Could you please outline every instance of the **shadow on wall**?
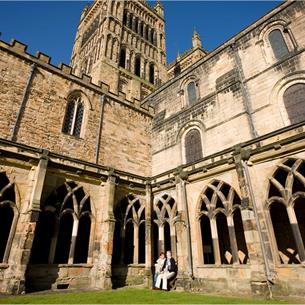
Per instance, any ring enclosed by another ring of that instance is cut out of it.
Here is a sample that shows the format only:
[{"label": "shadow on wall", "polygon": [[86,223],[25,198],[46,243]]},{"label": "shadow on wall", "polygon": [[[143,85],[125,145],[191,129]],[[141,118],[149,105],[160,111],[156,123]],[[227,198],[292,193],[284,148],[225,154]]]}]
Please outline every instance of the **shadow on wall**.
[{"label": "shadow on wall", "polygon": [[112,265],[112,288],[114,289],[126,286],[127,284],[128,265],[124,265]]},{"label": "shadow on wall", "polygon": [[26,293],[38,291],[49,290],[53,288],[52,286],[56,281],[59,276],[59,268],[58,264],[49,265],[45,264],[36,264],[34,265],[28,265],[28,267],[26,273]]}]

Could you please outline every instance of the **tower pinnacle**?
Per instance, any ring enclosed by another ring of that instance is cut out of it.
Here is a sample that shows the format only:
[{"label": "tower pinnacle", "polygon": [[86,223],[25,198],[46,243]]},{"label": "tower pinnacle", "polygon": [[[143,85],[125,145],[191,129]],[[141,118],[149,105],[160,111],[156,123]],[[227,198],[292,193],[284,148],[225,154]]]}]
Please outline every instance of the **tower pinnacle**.
[{"label": "tower pinnacle", "polygon": [[197,31],[196,30],[195,28],[193,33],[192,40],[192,44],[193,48],[195,48],[202,47],[201,40],[199,35]]}]

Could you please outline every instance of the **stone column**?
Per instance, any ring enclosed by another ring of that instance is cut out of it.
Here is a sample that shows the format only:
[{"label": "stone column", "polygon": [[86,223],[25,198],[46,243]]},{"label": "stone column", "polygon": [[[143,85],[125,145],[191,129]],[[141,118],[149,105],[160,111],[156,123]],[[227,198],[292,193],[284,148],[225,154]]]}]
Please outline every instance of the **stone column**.
[{"label": "stone column", "polygon": [[228,216],[227,219],[228,231],[229,233],[230,245],[232,253],[233,260],[233,264],[238,264],[239,262],[238,252],[236,236],[235,231],[233,220],[233,218],[232,216]]},{"label": "stone column", "polygon": [[295,241],[295,242],[299,256],[301,262],[304,262],[305,260],[305,256],[304,245],[300,231],[297,220],[295,212],[293,208],[294,207],[288,206],[287,209],[288,216],[292,230]]},{"label": "stone column", "polygon": [[146,191],[145,212],[145,264],[146,286],[151,287],[152,274],[153,256],[153,250],[152,243],[153,245],[152,236],[152,214],[153,204],[152,191],[150,182],[146,182]]},{"label": "stone column", "polygon": [[220,265],[221,263],[220,253],[219,242],[218,236],[217,229],[216,219],[214,218],[210,220],[211,230],[212,239],[213,245],[214,255],[215,263],[216,265]]},{"label": "stone column", "polygon": [[177,254],[178,260],[178,265],[177,286],[186,288],[184,289],[189,289],[193,278],[193,269],[192,254],[190,230],[188,210],[188,205],[186,188],[186,184],[188,177],[187,173],[178,168],[176,178],[177,204],[178,214],[180,218],[176,223],[176,227],[178,242]]},{"label": "stone column", "polygon": [[8,258],[8,262],[9,266],[5,272],[4,276],[5,280],[2,287],[0,289],[1,292],[12,294],[19,294],[25,291],[25,274],[29,261],[37,223],[39,216],[42,192],[46,175],[48,163],[48,151],[44,150],[40,158],[37,166],[33,167],[29,175],[30,180],[27,193],[30,194],[28,198],[21,198],[21,206],[19,218],[16,227],[15,234],[11,242],[11,248],[10,255]]},{"label": "stone column", "polygon": [[233,155],[239,184],[241,193],[241,214],[248,253],[251,264],[251,288],[254,294],[259,294],[267,296],[269,293],[271,285],[275,278],[275,272],[274,265],[272,262],[270,242],[268,238],[268,233],[266,225],[264,221],[264,215],[257,209],[250,176],[248,166],[246,163],[250,157],[250,152],[241,148],[238,144]]},{"label": "stone column", "polygon": [[69,255],[68,264],[73,264],[74,258],[74,254],[76,242],[77,235],[78,231],[79,221],[74,215],[74,220],[73,224],[71,240],[71,245]]},{"label": "stone column", "polygon": [[134,242],[133,246],[134,250],[133,257],[133,262],[134,264],[138,264],[139,262],[139,226],[135,226],[133,223],[134,229]]},{"label": "stone column", "polygon": [[97,261],[95,264],[95,284],[96,288],[104,289],[108,289],[112,288],[112,283],[111,279],[112,273],[111,267],[112,259],[113,247],[113,243],[115,224],[115,220],[113,210],[115,196],[116,182],[116,178],[110,170],[108,178],[104,186],[104,201],[103,203],[105,211],[103,216],[104,216],[102,220],[97,219],[97,227],[99,227],[99,231],[98,240],[100,244],[99,247],[99,256]]},{"label": "stone column", "polygon": [[161,225],[160,224],[158,228],[159,232],[158,231],[159,238],[158,242],[159,246],[159,252],[164,252],[165,250],[164,234],[164,224]]}]

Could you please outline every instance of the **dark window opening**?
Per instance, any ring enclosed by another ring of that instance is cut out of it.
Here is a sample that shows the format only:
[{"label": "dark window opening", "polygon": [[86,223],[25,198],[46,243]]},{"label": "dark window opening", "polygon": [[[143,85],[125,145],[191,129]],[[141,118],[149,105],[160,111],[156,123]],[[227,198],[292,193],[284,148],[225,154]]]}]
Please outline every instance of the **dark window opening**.
[{"label": "dark window opening", "polygon": [[188,101],[190,105],[195,105],[193,104],[197,103],[196,87],[194,82],[190,82],[187,87]]},{"label": "dark window opening", "polygon": [[77,235],[75,247],[74,258],[74,263],[87,263],[88,254],[89,248],[90,234],[91,224],[91,220],[89,216],[82,216],[79,221],[78,233]]},{"label": "dark window opening", "polygon": [[170,251],[172,250],[171,245],[171,241],[170,226],[167,221],[166,223],[165,221],[164,228],[164,247],[165,247],[164,251]]},{"label": "dark window opening", "polygon": [[124,68],[125,68],[126,56],[126,51],[125,49],[121,49],[120,56],[119,65]]},{"label": "dark window opening", "polygon": [[63,264],[68,263],[72,235],[73,221],[73,216],[70,214],[66,214],[61,217],[59,227],[59,233],[58,233],[56,249],[54,262],[59,264]]},{"label": "dark window opening", "polygon": [[139,227],[139,263],[145,263],[145,222],[142,222]]},{"label": "dark window opening", "polygon": [[155,74],[154,69],[154,64],[150,64],[149,67],[149,82],[153,84],[154,84],[154,72]]},{"label": "dark window opening", "polygon": [[4,261],[3,260],[6,248],[10,233],[14,216],[14,213],[12,208],[7,204],[3,205],[5,206],[0,206],[0,263]]},{"label": "dark window opening", "polygon": [[127,264],[131,264],[133,263],[134,251],[134,229],[133,224],[132,222],[128,222],[126,225],[125,232],[125,246],[124,244],[125,250],[124,263]]},{"label": "dark window opening", "polygon": [[49,261],[49,255],[51,248],[52,238],[54,237],[56,220],[54,213],[48,212],[49,211],[44,211],[40,214],[38,222],[31,252],[30,263],[35,264],[47,264]]},{"label": "dark window opening", "polygon": [[203,157],[202,154],[202,150],[201,137],[200,132],[196,129],[192,129],[186,134],[185,139],[185,147],[186,163],[189,163],[194,162],[199,160]]},{"label": "dark window opening", "polygon": [[153,223],[153,251],[154,263],[159,257],[159,253],[161,250],[159,248],[159,229],[158,225],[154,222]]},{"label": "dark window opening", "polygon": [[231,249],[230,244],[229,232],[228,229],[227,220],[224,214],[222,213],[218,213],[216,217],[217,229],[219,246],[221,262],[221,264],[232,264],[233,262],[233,258]]},{"label": "dark window opening", "polygon": [[305,112],[303,111],[305,104],[305,84],[303,83],[299,83],[291,86],[284,92],[283,99],[287,114],[291,124],[299,123],[300,122],[305,120]]},{"label": "dark window opening", "polygon": [[212,237],[211,232],[210,221],[208,217],[206,216],[202,216],[200,220],[201,231],[202,239],[202,243],[204,260],[204,264],[214,264],[215,262],[214,254]]},{"label": "dark window opening", "polygon": [[248,255],[248,251],[245,239],[244,231],[243,226],[240,209],[237,208],[234,212],[233,217],[234,226],[236,239],[238,252],[239,262],[242,264],[247,264],[249,258]]},{"label": "dark window opening", "polygon": [[294,239],[291,226],[289,220],[286,208],[283,204],[276,202],[271,205],[270,210],[270,214],[272,222],[274,232],[279,252],[281,262],[287,264],[299,264],[300,262],[297,257],[297,250]]},{"label": "dark window opening", "polygon": [[280,59],[287,55],[289,52],[288,48],[285,41],[281,31],[277,29],[270,32],[268,38],[269,36],[269,41],[273,51],[276,59]]},{"label": "dark window opening", "polygon": [[141,74],[141,59],[140,57],[136,57],[135,62],[135,75],[139,76],[140,78]]}]

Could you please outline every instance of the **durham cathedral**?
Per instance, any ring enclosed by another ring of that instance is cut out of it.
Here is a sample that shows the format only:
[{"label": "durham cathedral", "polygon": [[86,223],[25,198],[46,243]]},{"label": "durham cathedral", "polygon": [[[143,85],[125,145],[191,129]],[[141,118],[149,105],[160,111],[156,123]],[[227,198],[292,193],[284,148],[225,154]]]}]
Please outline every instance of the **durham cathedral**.
[{"label": "durham cathedral", "polygon": [[9,42],[0,41],[0,256],[0,292],[12,294],[53,289],[110,289],[125,286],[151,286],[154,263],[161,251],[171,250],[178,269],[174,285],[177,290],[199,291],[221,294],[248,294],[263,296],[305,296],[305,11],[305,1],[285,1],[211,52],[205,51],[197,32],[193,32],[191,48],[167,65],[164,8],[159,0],[152,6],[144,0],[96,0],[86,7],[81,14],[74,43],[70,65],[52,66],[50,57],[44,53],[28,54],[26,45],[16,40]]}]

